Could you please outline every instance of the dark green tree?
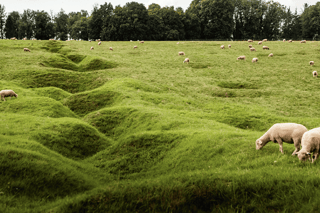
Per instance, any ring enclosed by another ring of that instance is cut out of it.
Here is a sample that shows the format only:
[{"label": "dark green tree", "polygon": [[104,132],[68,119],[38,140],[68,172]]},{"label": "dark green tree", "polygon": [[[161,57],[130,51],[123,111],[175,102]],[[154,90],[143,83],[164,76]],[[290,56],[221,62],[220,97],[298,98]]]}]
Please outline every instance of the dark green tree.
[{"label": "dark green tree", "polygon": [[68,16],[62,8],[61,10],[56,16],[54,20],[55,22],[55,33],[57,38],[61,40],[67,40],[68,38]]},{"label": "dark green tree", "polygon": [[20,16],[19,12],[15,11],[12,11],[8,16],[6,21],[4,30],[5,34],[5,37],[8,38],[16,37],[17,39],[21,39],[21,32],[18,30],[20,29],[19,24]]},{"label": "dark green tree", "polygon": [[3,39],[5,37],[4,32],[4,28],[6,20],[5,19],[6,15],[5,10],[5,6],[0,4],[0,38]]},{"label": "dark green tree", "polygon": [[38,11],[36,12],[35,13],[35,29],[34,27],[35,38],[43,40],[47,40],[51,38],[54,38],[55,34],[54,33],[54,25],[49,14],[47,12],[43,11]]},{"label": "dark green tree", "polygon": [[28,10],[24,10],[23,15],[22,13],[21,18],[19,21],[19,30],[21,33],[21,37],[24,38],[26,37],[28,39],[32,38],[34,35],[34,30],[35,24],[34,26],[35,20],[35,12],[29,9]]}]

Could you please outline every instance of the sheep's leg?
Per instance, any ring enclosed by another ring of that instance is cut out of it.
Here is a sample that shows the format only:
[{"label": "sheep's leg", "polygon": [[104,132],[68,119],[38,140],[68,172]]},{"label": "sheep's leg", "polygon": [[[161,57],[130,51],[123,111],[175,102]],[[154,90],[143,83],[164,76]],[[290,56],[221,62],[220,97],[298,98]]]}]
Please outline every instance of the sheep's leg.
[{"label": "sheep's leg", "polygon": [[278,142],[279,146],[279,151],[283,154],[284,154],[283,149],[283,143],[281,139],[282,138],[277,138],[276,141]]},{"label": "sheep's leg", "polygon": [[319,153],[318,152],[314,152],[313,155],[312,160],[312,162],[313,164],[318,157]]},{"label": "sheep's leg", "polygon": [[292,155],[296,155],[296,154],[300,149],[300,144],[299,140],[297,141],[294,140],[294,144],[295,148],[296,148],[292,154]]}]

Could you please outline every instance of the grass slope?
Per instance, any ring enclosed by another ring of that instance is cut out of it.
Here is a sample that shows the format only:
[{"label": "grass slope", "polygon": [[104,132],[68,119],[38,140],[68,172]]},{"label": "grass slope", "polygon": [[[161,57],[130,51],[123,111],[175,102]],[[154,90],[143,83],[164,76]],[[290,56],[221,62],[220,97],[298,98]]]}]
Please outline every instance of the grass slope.
[{"label": "grass slope", "polygon": [[[290,155],[294,149],[292,144],[284,144],[285,154],[280,154],[278,144],[270,143],[261,150],[256,151],[254,141],[275,123],[282,122],[301,123],[310,129],[320,126],[320,120],[317,115],[320,108],[318,104],[320,84],[318,79],[312,77],[312,71],[317,70],[320,48],[318,42],[299,43],[269,42],[265,43],[271,50],[264,50],[254,41],[255,52],[250,52],[247,42],[175,42],[147,42],[141,44],[134,42],[102,42],[101,46],[94,42],[78,41],[20,41],[0,40],[0,56],[2,60],[0,67],[0,89],[13,89],[19,96],[0,103],[0,197],[0,209],[6,212],[238,212],[318,212],[319,191],[318,164],[301,163],[298,158]],[[246,55],[247,61],[236,61],[239,55]],[[222,45],[232,44],[232,49],[218,49]],[[259,57],[258,63],[250,63],[253,57]],[[189,64],[182,63],[185,57],[191,58]],[[179,56],[178,51],[184,51],[187,56]],[[24,52],[23,47],[28,47],[32,52]],[[315,61],[315,66],[308,66],[311,60]],[[115,51],[108,50],[111,45]],[[272,52],[274,57],[267,57]]]}]

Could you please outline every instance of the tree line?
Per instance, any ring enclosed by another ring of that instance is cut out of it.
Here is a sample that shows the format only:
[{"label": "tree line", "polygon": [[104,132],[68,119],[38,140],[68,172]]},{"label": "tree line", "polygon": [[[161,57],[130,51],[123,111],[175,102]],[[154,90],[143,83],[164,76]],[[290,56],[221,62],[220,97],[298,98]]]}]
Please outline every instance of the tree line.
[{"label": "tree line", "polygon": [[116,41],[127,40],[230,40],[263,39],[276,40],[284,38],[289,39],[318,39],[320,27],[320,2],[310,6],[305,3],[302,14],[298,15],[297,10],[293,11],[285,6],[273,1],[259,0],[193,0],[186,11],[179,7],[161,7],[157,4],[153,3],[146,8],[143,4],[135,2],[129,2],[122,6],[114,6],[109,2],[102,5],[94,5],[90,15],[86,10],[67,13],[63,10],[56,14],[50,14],[44,11],[35,11],[28,9],[21,14],[16,11],[6,14],[4,5],[0,5],[0,38],[8,38],[15,37],[19,39],[25,38],[29,39],[33,38],[45,40],[52,38],[63,40],[72,39],[92,40],[96,39]]}]

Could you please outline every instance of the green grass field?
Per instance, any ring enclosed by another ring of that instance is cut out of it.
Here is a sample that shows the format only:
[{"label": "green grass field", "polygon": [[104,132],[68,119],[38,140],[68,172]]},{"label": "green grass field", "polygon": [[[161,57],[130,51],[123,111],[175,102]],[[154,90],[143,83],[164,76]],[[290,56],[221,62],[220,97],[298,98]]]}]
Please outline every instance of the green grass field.
[{"label": "green grass field", "polygon": [[[270,50],[263,50],[256,40],[253,44],[257,52],[249,52],[248,42],[204,42],[200,41],[160,42],[103,42],[99,47],[97,42],[77,41],[64,42],[56,41],[20,41],[0,40],[0,90],[12,88],[19,96],[0,101],[0,212],[18,213],[39,212],[77,212],[320,212],[320,174],[319,163],[300,162],[298,158],[291,155],[295,145],[284,143],[284,154],[280,153],[278,144],[269,142],[262,150],[255,150],[255,141],[276,122],[293,122],[303,124],[309,129],[320,127],[319,104],[320,79],[312,77],[312,70],[320,71],[320,47],[318,42],[267,42],[262,44],[269,46]],[[232,44],[232,49],[219,49],[221,45]],[[247,56],[245,61],[235,60],[242,55]],[[259,59],[258,63],[250,62],[255,56]],[[184,51],[187,55],[179,56],[178,51]],[[191,59],[189,64],[183,63],[185,58]],[[24,47],[30,48],[31,52],[23,52]],[[311,60],[315,61],[314,67],[308,65]],[[275,57],[267,57],[272,52]]]}]

